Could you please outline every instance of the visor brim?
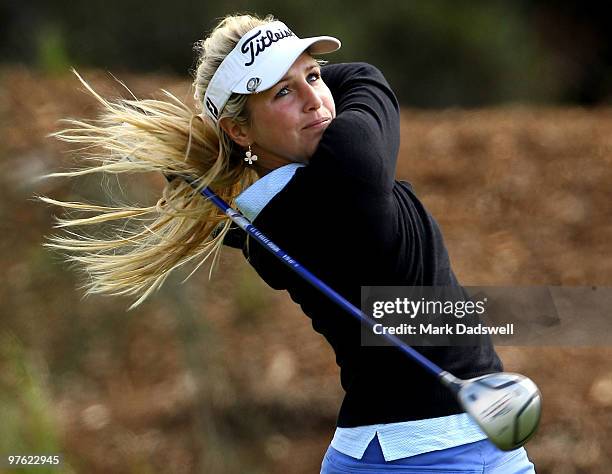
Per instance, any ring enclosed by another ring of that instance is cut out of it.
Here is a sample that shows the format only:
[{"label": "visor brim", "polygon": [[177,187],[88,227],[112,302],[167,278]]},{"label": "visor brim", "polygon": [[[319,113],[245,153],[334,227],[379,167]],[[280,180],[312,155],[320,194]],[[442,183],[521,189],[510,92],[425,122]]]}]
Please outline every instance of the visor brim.
[{"label": "visor brim", "polygon": [[[250,94],[262,92],[272,87],[281,80],[299,56],[306,51],[310,54],[326,54],[337,50],[341,47],[341,43],[338,39],[328,36],[317,36],[319,37],[305,38],[276,45],[274,53],[246,76],[242,78],[232,90],[232,92],[243,94]],[[257,87],[253,89],[253,80],[259,80]],[[251,82],[251,88],[246,88]]]}]

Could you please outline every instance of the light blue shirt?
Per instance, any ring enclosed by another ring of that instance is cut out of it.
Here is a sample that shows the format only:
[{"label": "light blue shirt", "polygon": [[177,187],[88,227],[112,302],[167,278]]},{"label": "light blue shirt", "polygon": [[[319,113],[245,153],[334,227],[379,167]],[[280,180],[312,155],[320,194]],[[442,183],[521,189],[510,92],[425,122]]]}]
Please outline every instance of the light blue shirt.
[{"label": "light blue shirt", "polygon": [[294,175],[297,169],[306,165],[299,163],[292,163],[280,167],[270,172],[258,180],[241,193],[236,199],[236,206],[244,216],[252,222],[273,197],[277,194],[287,185]]},{"label": "light blue shirt", "polygon": [[[465,413],[421,420],[345,428],[337,427],[330,445],[342,453],[360,460],[371,440],[377,435],[385,460],[390,461],[479,441],[486,438],[485,434],[473,420]],[[236,200],[236,207],[252,222],[259,213],[291,180],[298,168],[306,165],[297,163],[291,163],[275,169],[258,180],[239,195]]]}]

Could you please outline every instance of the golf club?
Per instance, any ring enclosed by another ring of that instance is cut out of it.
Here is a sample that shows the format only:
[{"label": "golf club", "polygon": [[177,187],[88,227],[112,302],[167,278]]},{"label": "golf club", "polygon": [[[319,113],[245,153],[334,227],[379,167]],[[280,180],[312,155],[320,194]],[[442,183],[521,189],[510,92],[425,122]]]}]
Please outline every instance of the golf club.
[{"label": "golf club", "polygon": [[[451,390],[461,405],[486,434],[492,443],[502,450],[512,450],[521,446],[531,438],[538,427],[541,411],[541,395],[535,383],[523,375],[512,373],[494,373],[466,380],[459,379],[434,363],[410,346],[394,335],[384,333],[384,337],[436,377]],[[276,245],[239,212],[231,207],[206,186],[199,192],[205,197],[209,199],[218,207],[238,226],[253,237],[281,261],[351,314],[372,327],[374,323],[368,316],[311,273]],[[184,176],[179,176],[194,187],[195,180]],[[170,181],[178,176],[165,176]]]}]

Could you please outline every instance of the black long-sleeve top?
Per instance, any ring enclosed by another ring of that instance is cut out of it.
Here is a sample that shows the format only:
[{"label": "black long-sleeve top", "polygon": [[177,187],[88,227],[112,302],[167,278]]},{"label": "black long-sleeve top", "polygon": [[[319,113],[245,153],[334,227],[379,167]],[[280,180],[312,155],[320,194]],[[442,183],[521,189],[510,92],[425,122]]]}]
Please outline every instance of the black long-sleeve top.
[{"label": "black long-sleeve top", "polygon": [[[337,116],[323,133],[319,146],[307,165],[298,169],[287,185],[271,199],[254,219],[254,225],[306,268],[359,308],[361,286],[387,285],[442,286],[458,286],[438,225],[416,196],[409,183],[394,180],[399,144],[399,108],[397,99],[379,70],[365,62],[323,66],[321,75],[335,99]],[[291,297],[311,319],[313,328],[324,336],[334,349],[341,374],[341,383],[346,393],[337,420],[339,428],[414,420],[457,414],[463,411],[449,391],[438,381],[395,347],[362,347],[359,321],[329,300],[319,291],[290,270],[256,242],[246,245],[244,232],[237,228],[229,233],[224,242],[240,249],[257,272],[272,288],[288,291]],[[484,340],[482,345],[475,347],[418,347],[419,351],[444,369],[461,378],[468,378],[502,370],[502,364],[489,340]]]}]

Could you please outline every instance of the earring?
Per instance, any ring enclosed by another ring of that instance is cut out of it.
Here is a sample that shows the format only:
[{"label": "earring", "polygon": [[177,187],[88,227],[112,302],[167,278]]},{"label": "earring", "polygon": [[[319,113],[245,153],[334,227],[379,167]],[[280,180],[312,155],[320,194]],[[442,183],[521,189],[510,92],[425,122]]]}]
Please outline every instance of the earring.
[{"label": "earring", "polygon": [[258,157],[252,153],[250,144],[248,147],[248,150],[246,151],[244,160],[248,162],[249,165],[252,165],[253,161],[256,161]]}]

